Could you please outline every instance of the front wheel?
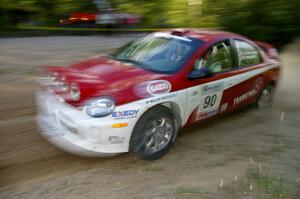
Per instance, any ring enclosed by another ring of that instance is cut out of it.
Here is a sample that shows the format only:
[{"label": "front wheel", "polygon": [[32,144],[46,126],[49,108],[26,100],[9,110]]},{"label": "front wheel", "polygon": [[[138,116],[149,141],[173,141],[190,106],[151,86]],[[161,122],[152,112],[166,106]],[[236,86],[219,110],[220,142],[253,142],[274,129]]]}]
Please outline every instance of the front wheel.
[{"label": "front wheel", "polygon": [[168,108],[162,105],[159,105],[153,108],[152,108],[145,113],[138,121],[133,131],[130,141],[130,148],[139,158],[147,160],[155,160],[161,157],[166,154],[169,150],[174,140],[174,136],[176,136],[177,131],[173,114]]},{"label": "front wheel", "polygon": [[256,102],[256,105],[258,109],[264,109],[270,107],[272,105],[274,94],[274,87],[275,86],[269,85],[265,87],[261,92]]}]

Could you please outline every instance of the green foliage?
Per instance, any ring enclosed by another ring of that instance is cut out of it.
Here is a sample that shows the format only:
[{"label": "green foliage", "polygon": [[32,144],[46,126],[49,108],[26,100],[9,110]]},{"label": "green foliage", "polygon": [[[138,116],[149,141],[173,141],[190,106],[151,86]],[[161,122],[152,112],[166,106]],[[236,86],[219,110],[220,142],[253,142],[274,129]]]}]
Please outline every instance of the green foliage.
[{"label": "green foliage", "polygon": [[147,26],[162,27],[186,27],[209,28],[219,28],[245,35],[253,39],[266,41],[277,45],[281,45],[288,42],[300,33],[300,22],[299,17],[300,1],[294,0],[207,0],[171,0],[167,1],[157,0],[150,1],[134,0],[115,0],[116,4],[128,12],[132,12],[144,16],[143,25]]},{"label": "green foliage", "polygon": [[149,1],[141,0],[114,0],[114,6],[121,9],[120,13],[121,12],[135,14],[143,17],[143,25],[147,27],[151,26],[152,27],[163,27],[167,18],[166,14],[169,2],[170,1],[162,0],[153,0]]},{"label": "green foliage", "polygon": [[[140,27],[186,27],[209,28],[219,28],[243,34],[253,39],[262,40],[280,45],[288,42],[300,33],[300,11],[300,0],[201,0],[153,0],[149,1],[141,0],[107,0],[116,8],[121,9],[117,12],[137,14],[143,17]],[[97,7],[93,0],[29,0],[20,0],[16,1],[6,0],[1,0],[0,7],[0,24],[2,29],[15,26],[21,23],[28,22],[41,25],[57,25],[58,18],[65,14],[76,12],[97,12]]]},{"label": "green foliage", "polygon": [[215,6],[216,13],[219,17],[217,23],[224,27],[224,29],[243,34],[253,38],[279,44],[287,42],[300,32],[299,12],[300,5],[299,1],[291,0],[234,0],[236,1],[228,0],[218,1],[214,0],[209,2]]},{"label": "green foliage", "polygon": [[247,173],[246,179],[242,183],[244,188],[242,190],[245,192],[249,191],[250,193],[252,190],[249,190],[249,186],[254,185],[253,189],[255,189],[253,191],[260,195],[260,198],[271,199],[287,198],[287,196],[289,192],[289,183],[285,175],[281,173],[276,175],[269,169],[271,168],[264,168],[264,166],[261,170],[258,168],[250,168]]}]

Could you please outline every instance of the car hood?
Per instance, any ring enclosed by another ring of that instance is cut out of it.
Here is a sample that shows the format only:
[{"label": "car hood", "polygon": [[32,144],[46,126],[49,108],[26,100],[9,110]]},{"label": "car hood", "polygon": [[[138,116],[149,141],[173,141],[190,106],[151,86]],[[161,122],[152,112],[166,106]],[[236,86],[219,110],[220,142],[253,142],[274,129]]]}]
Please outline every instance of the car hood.
[{"label": "car hood", "polygon": [[143,69],[139,68],[132,64],[118,61],[105,57],[96,58],[84,61],[64,67],[50,66],[46,68],[46,72],[54,74],[60,78],[61,78],[68,84],[77,83],[80,89],[81,95],[80,101],[74,102],[70,101],[68,102],[74,105],[80,105],[85,101],[90,99],[94,97],[104,96],[108,96],[115,97],[118,103],[125,103],[132,100],[136,99],[137,97],[133,90],[135,86],[143,82],[160,79],[165,79],[170,75],[156,73]]}]

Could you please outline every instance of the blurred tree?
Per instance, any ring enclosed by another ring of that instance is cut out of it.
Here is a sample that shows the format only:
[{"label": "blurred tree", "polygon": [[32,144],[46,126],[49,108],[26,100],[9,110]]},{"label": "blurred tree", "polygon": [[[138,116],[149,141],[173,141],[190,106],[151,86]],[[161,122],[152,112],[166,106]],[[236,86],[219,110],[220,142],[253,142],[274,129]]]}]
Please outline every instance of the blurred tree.
[{"label": "blurred tree", "polygon": [[[201,0],[153,0],[149,1],[141,0],[107,0],[114,7],[121,10],[117,12],[131,13],[139,15],[143,17],[141,27],[190,27],[213,28],[219,28],[243,34],[254,39],[263,40],[279,44],[286,43],[296,36],[300,34],[300,11],[300,0]],[[20,23],[29,22],[32,24],[56,25],[60,16],[74,12],[97,12],[98,9],[94,0],[20,0],[16,1],[8,0],[1,0],[0,7],[0,24],[2,29],[14,26]]]},{"label": "blurred tree", "polygon": [[208,0],[208,4],[215,8],[210,12],[218,16],[217,19],[217,24],[218,24],[225,29],[231,31],[246,35],[254,39],[263,40],[280,45],[289,41],[296,35],[299,34],[300,27],[299,20],[299,10],[300,6],[299,1],[295,0],[225,0],[221,1],[215,0]]},{"label": "blurred tree", "polygon": [[0,7],[0,24],[3,29],[11,27],[13,25],[23,21],[29,18],[30,15],[35,13],[38,12],[37,7],[34,5],[36,1],[32,0],[10,1],[11,0],[1,0]]},{"label": "blurred tree", "polygon": [[143,18],[143,25],[147,27],[162,27],[166,25],[165,23],[167,19],[166,12],[169,2],[165,0],[154,0],[150,1],[140,0],[113,0],[113,5],[118,8],[127,13],[131,13],[139,15]]}]

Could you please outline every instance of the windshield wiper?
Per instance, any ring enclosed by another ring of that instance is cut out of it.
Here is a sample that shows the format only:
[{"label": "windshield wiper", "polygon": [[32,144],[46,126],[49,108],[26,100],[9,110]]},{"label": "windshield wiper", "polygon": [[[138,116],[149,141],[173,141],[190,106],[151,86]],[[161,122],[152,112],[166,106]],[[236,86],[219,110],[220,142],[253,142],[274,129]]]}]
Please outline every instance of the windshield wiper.
[{"label": "windshield wiper", "polygon": [[107,56],[112,59],[114,59],[118,61],[129,63],[130,63],[143,67],[141,68],[147,67],[145,64],[131,59],[125,58],[119,58],[115,56],[111,55]]}]

